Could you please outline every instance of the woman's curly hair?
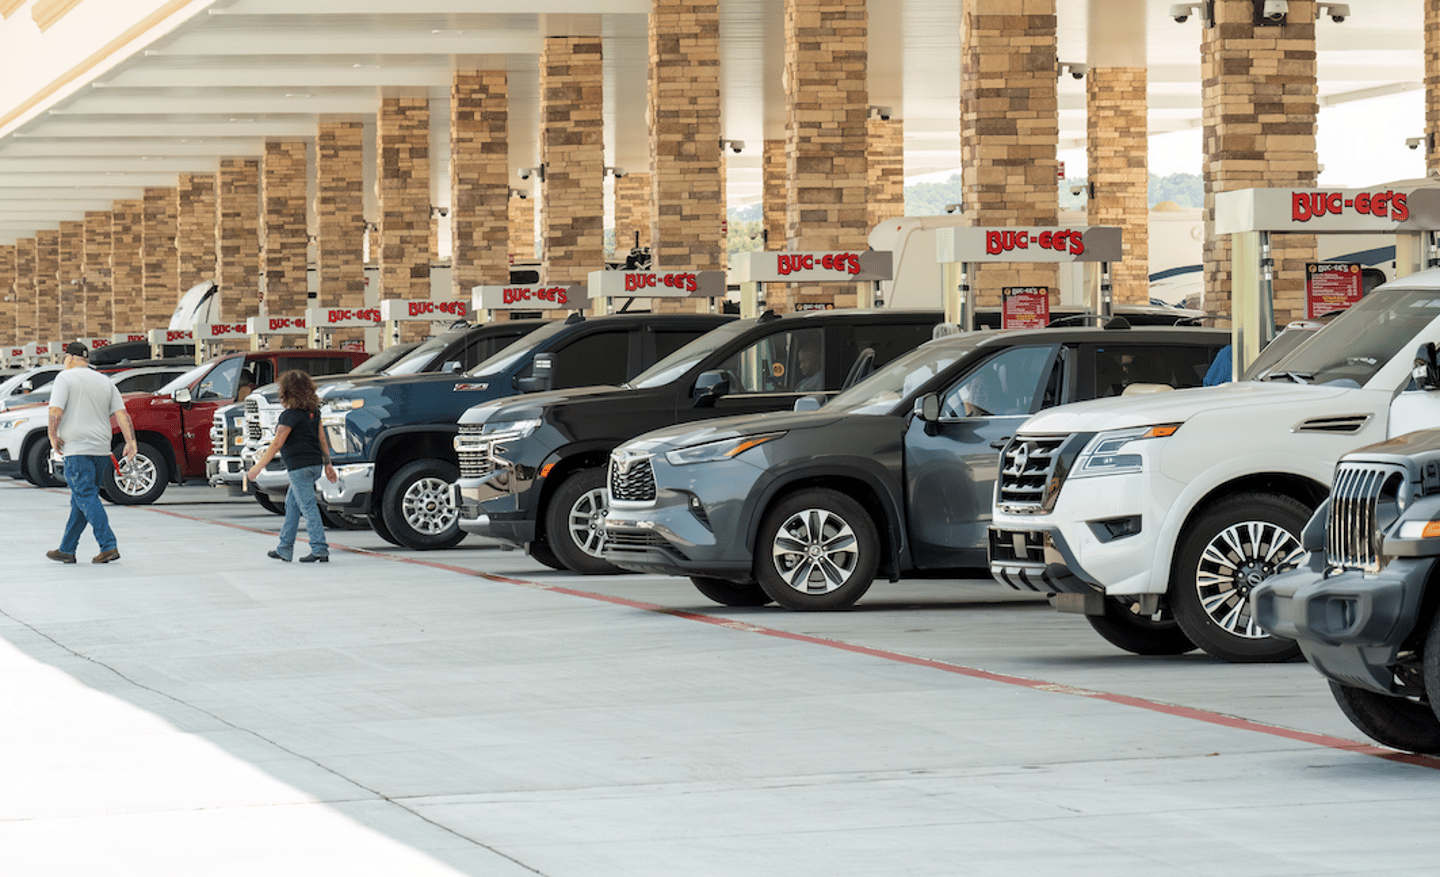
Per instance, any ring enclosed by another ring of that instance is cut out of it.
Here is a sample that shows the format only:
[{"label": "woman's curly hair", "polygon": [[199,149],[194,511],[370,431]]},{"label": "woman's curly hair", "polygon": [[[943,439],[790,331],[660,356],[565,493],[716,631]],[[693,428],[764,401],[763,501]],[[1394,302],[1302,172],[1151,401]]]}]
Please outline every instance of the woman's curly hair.
[{"label": "woman's curly hair", "polygon": [[282,374],[279,381],[279,399],[283,407],[312,411],[319,411],[320,404],[314,383],[309,375],[301,370],[289,370]]}]

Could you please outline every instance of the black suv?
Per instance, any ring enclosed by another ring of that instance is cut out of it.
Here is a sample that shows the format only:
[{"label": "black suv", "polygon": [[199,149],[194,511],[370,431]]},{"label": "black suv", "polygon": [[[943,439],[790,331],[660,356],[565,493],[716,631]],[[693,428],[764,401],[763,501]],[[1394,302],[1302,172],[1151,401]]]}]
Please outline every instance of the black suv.
[{"label": "black suv", "polygon": [[456,498],[462,529],[523,546],[542,564],[587,573],[617,571],[601,557],[606,509],[605,472],[611,450],[636,434],[666,425],[724,416],[791,409],[804,396],[833,394],[869,368],[887,363],[929,339],[943,315],[938,312],[887,310],[826,310],[778,316],[771,312],[719,328],[666,358],[621,387],[597,386],[499,401],[473,407],[462,416],[455,445],[462,470]]},{"label": "black suv", "polygon": [[1001,448],[1031,414],[1053,405],[1108,396],[1199,386],[1217,351],[1231,340],[1228,330],[1192,328],[1076,328],[966,333],[937,339],[884,368],[816,410],[687,424],[645,434],[616,449],[611,458],[604,559],[627,570],[686,575],[706,597],[726,605],[763,605],[772,601],[794,610],[845,609],[861,597],[881,571],[893,581],[909,570],[951,570],[986,565],[987,532]]}]

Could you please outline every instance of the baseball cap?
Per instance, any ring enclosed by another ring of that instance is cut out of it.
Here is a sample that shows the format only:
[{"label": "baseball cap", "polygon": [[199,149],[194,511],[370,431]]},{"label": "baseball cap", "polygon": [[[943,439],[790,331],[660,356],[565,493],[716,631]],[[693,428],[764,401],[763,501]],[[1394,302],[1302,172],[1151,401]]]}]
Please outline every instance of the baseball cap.
[{"label": "baseball cap", "polygon": [[77,356],[88,359],[89,350],[87,346],[79,341],[68,343],[64,349],[66,354]]}]

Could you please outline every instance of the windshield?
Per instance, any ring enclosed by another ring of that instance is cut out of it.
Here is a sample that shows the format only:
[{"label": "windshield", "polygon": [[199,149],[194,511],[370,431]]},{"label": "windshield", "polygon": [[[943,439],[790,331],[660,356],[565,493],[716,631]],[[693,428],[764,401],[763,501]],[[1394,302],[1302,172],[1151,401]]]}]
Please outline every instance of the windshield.
[{"label": "windshield", "polygon": [[486,375],[507,371],[552,337],[566,330],[569,324],[567,320],[557,320],[541,327],[510,344],[468,371],[468,375]]},{"label": "windshield", "polygon": [[449,330],[422,342],[392,368],[386,369],[386,375],[404,375],[420,373],[438,355],[467,330]]},{"label": "windshield", "polygon": [[681,376],[736,337],[746,333],[755,325],[755,320],[737,320],[707,333],[683,346],[642,372],[630,381],[627,386],[634,388],[640,388],[664,386]]},{"label": "windshield", "polygon": [[830,400],[824,407],[825,411],[838,413],[876,415],[892,413],[897,405],[911,396],[925,384],[975,347],[992,333],[975,333],[961,338],[952,337],[927,343],[896,359]]},{"label": "windshield", "polygon": [[1291,380],[1304,383],[1349,382],[1361,387],[1440,314],[1440,289],[1382,288],[1370,294],[1275,364],[1263,380]]},{"label": "windshield", "polygon": [[48,382],[40,379],[44,375],[51,371],[58,371],[58,369],[49,370],[43,369],[31,369],[14,376],[4,381],[0,386],[0,397],[20,393],[20,386],[24,381],[29,380],[36,384],[43,384]]},{"label": "windshield", "polygon": [[184,387],[188,387],[211,367],[212,363],[208,363],[198,366],[176,377],[155,392],[159,394],[171,394],[174,390]]},{"label": "windshield", "polygon": [[381,373],[386,371],[388,367],[396,363],[405,361],[412,352],[417,350],[417,343],[393,345],[380,351],[363,362],[350,371],[350,375],[368,375]]}]

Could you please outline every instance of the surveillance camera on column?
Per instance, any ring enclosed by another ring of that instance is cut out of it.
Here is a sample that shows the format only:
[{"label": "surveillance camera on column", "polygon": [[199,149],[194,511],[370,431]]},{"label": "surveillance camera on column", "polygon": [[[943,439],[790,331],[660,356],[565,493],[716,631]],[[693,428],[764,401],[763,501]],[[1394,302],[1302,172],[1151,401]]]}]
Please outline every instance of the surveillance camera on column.
[{"label": "surveillance camera on column", "polygon": [[1265,0],[1262,9],[1262,15],[1266,20],[1273,21],[1280,21],[1285,19],[1288,14],[1289,9],[1287,0]]},{"label": "surveillance camera on column", "polygon": [[533,173],[533,168],[525,167],[527,168],[520,168],[517,172],[518,179],[525,180],[530,179]]},{"label": "surveillance camera on column", "polygon": [[1177,23],[1185,23],[1191,15],[1200,11],[1200,4],[1187,3],[1185,4],[1175,4],[1170,7],[1169,14]]},{"label": "surveillance camera on column", "polygon": [[1410,137],[1412,138],[1407,138],[1405,142],[1407,147],[1412,150],[1417,150],[1425,141],[1425,137]]},{"label": "surveillance camera on column", "polygon": [[1342,23],[1350,14],[1350,7],[1346,4],[1320,4],[1318,8],[1320,16],[1328,14],[1334,23]]}]

